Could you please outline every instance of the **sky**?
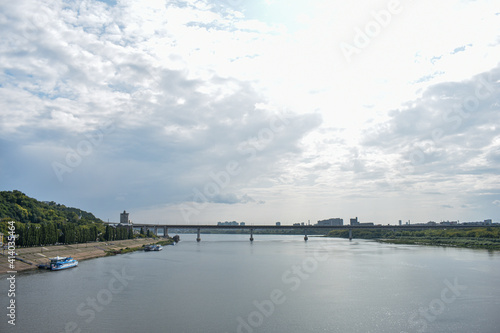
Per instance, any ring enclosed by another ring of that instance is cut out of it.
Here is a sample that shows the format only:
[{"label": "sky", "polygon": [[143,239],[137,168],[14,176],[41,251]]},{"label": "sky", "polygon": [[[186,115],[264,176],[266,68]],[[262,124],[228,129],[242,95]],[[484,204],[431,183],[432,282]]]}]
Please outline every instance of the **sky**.
[{"label": "sky", "polygon": [[453,220],[466,221],[500,220],[500,2],[495,0],[390,1],[196,0],[66,0],[20,0],[0,2],[0,190],[18,190],[39,200],[56,202],[88,211],[106,221],[119,221],[119,213],[126,209],[132,222],[167,224],[211,224],[221,221],[236,221],[251,224],[289,224],[337,217],[384,224]]}]

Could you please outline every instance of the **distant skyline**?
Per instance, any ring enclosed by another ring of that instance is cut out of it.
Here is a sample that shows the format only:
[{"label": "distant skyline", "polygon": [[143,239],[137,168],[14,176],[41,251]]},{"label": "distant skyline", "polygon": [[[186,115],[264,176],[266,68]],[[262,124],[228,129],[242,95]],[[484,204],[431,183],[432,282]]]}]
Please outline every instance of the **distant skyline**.
[{"label": "distant skyline", "polygon": [[338,217],[382,224],[451,220],[500,222],[500,2],[492,0],[392,1],[178,0],[39,1],[30,0],[0,2],[0,190],[18,190],[41,201],[53,201],[88,211],[105,221],[117,221],[125,209],[135,223],[201,224],[235,220],[252,224],[297,223]]}]

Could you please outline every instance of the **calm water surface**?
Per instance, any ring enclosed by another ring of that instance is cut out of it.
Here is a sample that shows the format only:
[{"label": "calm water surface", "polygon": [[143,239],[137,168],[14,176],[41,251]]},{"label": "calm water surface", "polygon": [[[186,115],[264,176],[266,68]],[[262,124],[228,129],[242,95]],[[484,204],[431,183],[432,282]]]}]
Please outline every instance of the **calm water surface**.
[{"label": "calm water surface", "polygon": [[84,261],[77,268],[59,272],[41,271],[18,274],[16,280],[17,319],[15,329],[6,323],[8,283],[4,275],[0,283],[3,318],[0,324],[0,332],[133,332],[276,332],[485,332],[500,333],[500,253],[476,250],[380,244],[373,241],[316,238],[310,237],[308,242],[303,242],[303,236],[284,236],[256,235],[253,243],[249,242],[248,235],[202,235],[202,243],[196,243],[194,235],[181,235],[181,242],[160,252],[141,252]]}]

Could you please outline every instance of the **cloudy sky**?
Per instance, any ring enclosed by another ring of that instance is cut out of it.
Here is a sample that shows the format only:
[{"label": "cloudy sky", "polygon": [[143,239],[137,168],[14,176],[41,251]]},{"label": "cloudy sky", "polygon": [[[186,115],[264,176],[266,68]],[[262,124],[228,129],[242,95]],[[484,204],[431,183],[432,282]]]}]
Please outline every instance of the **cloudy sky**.
[{"label": "cloudy sky", "polygon": [[236,220],[255,224],[308,222],[333,217],[359,217],[359,221],[396,224],[398,220],[417,222],[450,220],[477,221],[489,218],[500,221],[500,2],[496,0],[389,1],[251,0],[45,0],[1,1],[0,6],[0,190],[19,190],[30,196],[88,210],[104,220],[118,221],[120,211],[127,210],[135,223],[211,223]]}]

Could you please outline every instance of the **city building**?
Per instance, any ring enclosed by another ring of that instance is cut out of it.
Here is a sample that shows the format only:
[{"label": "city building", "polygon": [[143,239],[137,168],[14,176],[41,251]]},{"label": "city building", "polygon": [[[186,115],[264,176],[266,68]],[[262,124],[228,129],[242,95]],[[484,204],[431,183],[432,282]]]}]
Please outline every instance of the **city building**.
[{"label": "city building", "polygon": [[355,218],[351,218],[350,221],[350,225],[359,225],[358,219],[357,217]]},{"label": "city building", "polygon": [[440,222],[440,225],[457,225],[458,223],[458,221],[444,221]]},{"label": "city building", "polygon": [[317,221],[317,226],[342,226],[343,224],[343,219],[341,218],[329,218],[331,219]]},{"label": "city building", "polygon": [[226,221],[227,222],[218,222],[217,225],[220,226],[244,226],[245,224],[245,222],[237,223],[239,222],[234,221],[230,222]]},{"label": "city building", "polygon": [[485,221],[484,219],[484,224],[487,225],[491,225],[492,223],[492,219],[486,219]]},{"label": "city building", "polygon": [[276,226],[281,226],[281,222],[276,222]]}]

